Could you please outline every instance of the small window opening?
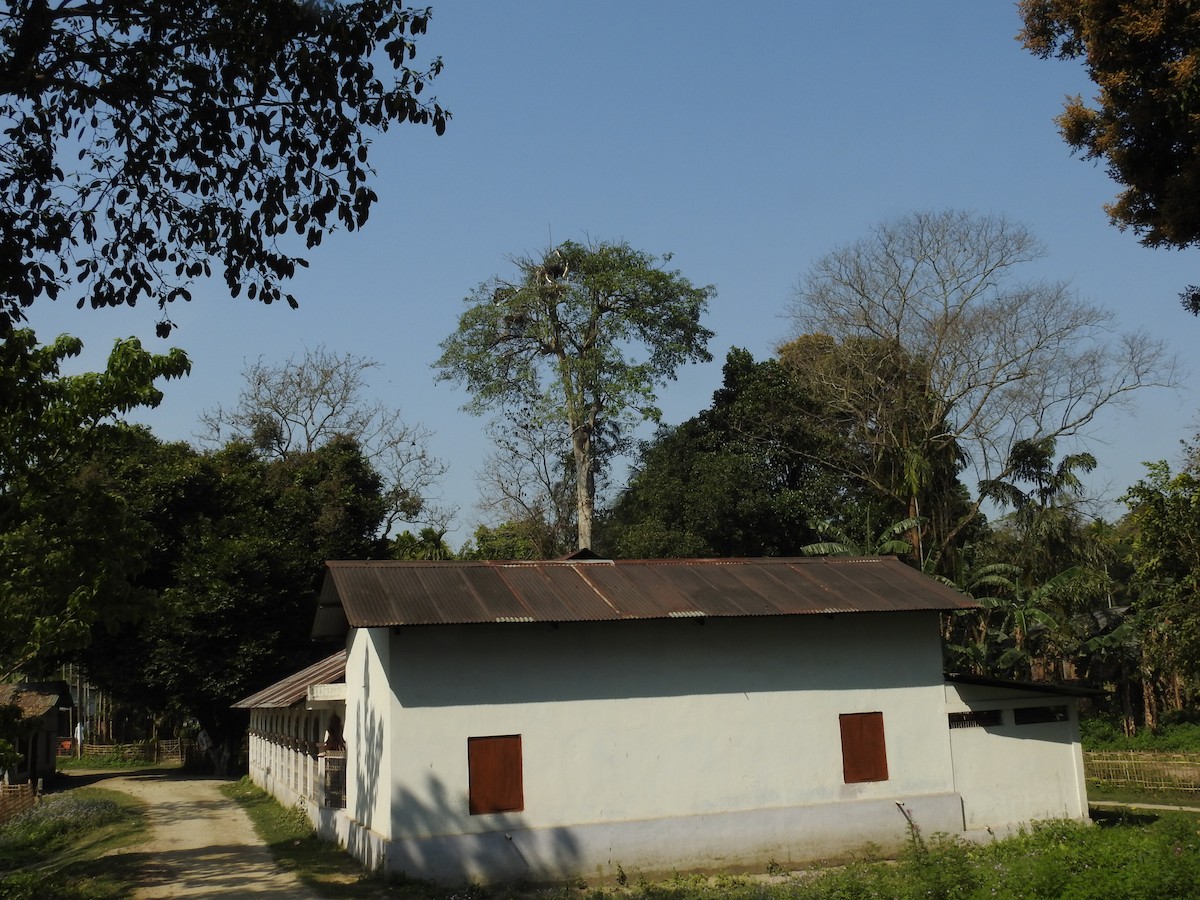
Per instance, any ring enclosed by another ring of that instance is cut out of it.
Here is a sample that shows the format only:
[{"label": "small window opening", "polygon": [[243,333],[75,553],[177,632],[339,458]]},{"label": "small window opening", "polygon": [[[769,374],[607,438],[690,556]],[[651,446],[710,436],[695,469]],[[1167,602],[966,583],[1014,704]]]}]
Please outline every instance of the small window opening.
[{"label": "small window opening", "polygon": [[949,729],[998,726],[1002,724],[1002,710],[974,710],[963,712],[953,712],[948,714]]},{"label": "small window opening", "polygon": [[469,795],[469,812],[473,815],[524,810],[522,747],[520,735],[473,737],[468,739]]},{"label": "small window opening", "polygon": [[841,736],[844,782],[849,783],[875,782],[889,780],[884,732],[883,716],[881,712],[841,714],[839,720]]}]

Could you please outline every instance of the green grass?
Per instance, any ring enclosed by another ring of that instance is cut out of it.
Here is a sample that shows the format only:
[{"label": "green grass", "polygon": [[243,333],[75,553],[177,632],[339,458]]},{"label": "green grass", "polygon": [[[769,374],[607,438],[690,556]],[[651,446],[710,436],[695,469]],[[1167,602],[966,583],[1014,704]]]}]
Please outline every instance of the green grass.
[{"label": "green grass", "polygon": [[58,757],[56,766],[59,771],[67,772],[88,769],[101,769],[117,771],[145,768],[151,766],[166,768],[178,768],[177,764],[159,763],[145,759],[127,759],[118,755],[104,756],[91,756],[85,755],[79,758],[71,757]]},{"label": "green grass", "polygon": [[103,858],[106,852],[135,842],[143,836],[145,827],[141,805],[127,794],[96,788],[80,788],[65,793],[46,796],[38,806],[0,826],[0,900],[101,900],[129,896],[137,874],[116,864],[112,858]]},{"label": "green grass", "polygon": [[[775,863],[760,875],[677,875],[671,879],[648,881],[632,871],[616,886],[594,887],[582,879],[546,888],[524,885],[444,887],[421,881],[368,876],[345,853],[317,839],[302,812],[284,808],[245,779],[225,789],[245,806],[277,858],[320,896],[407,900],[861,900],[868,898],[927,898],[938,900],[986,898],[1093,898],[1200,899],[1200,815],[1121,810],[1098,813],[1099,827],[1068,821],[1041,823],[1012,837],[979,846],[946,836],[913,836],[906,851],[895,861],[860,861],[847,866],[787,874]],[[1139,802],[1174,802],[1157,796]]]},{"label": "green grass", "polygon": [[1093,783],[1088,783],[1087,790],[1089,802],[1102,802],[1107,801],[1124,803],[1180,806],[1200,809],[1200,792],[1172,790],[1152,790]]},{"label": "green grass", "polygon": [[235,800],[246,810],[257,832],[282,868],[295,872],[299,879],[323,897],[334,898],[390,897],[388,893],[377,893],[386,886],[383,880],[367,874],[359,863],[338,847],[318,837],[306,816],[299,808],[286,808],[251,782],[247,776],[238,781],[221,786],[222,793]]}]

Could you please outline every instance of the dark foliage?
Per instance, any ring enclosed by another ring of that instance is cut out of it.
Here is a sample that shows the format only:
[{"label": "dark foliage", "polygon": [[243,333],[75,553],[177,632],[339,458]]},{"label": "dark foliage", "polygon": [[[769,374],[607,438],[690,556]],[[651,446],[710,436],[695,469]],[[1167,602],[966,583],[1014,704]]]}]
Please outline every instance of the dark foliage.
[{"label": "dark foliage", "polygon": [[[164,306],[177,299],[190,300],[193,282],[217,269],[233,296],[297,305],[282,286],[304,262],[284,237],[314,248],[331,229],[362,227],[377,196],[368,185],[370,134],[403,122],[432,125],[440,135],[449,115],[436,102],[418,97],[441,68],[440,59],[416,70],[414,36],[425,32],[430,10],[404,9],[401,0],[342,2],[283,0],[113,0],[103,3],[17,0],[0,8],[0,241],[0,334],[23,317],[22,310],[37,300],[67,294],[81,306],[133,305],[144,297]],[[395,74],[386,85],[375,66],[384,61]],[[164,317],[158,333],[168,334],[172,324]]]},{"label": "dark foliage", "polygon": [[[856,485],[837,474],[834,464],[849,448],[818,427],[810,405],[787,370],[775,360],[756,362],[746,350],[733,349],[726,358],[723,387],[714,394],[712,406],[674,429],[664,429],[643,447],[635,472],[604,521],[602,542],[606,552],[625,557],[756,556],[799,555],[801,547],[817,539],[813,522],[864,514],[865,506]],[[895,511],[878,512],[881,520]]]}]

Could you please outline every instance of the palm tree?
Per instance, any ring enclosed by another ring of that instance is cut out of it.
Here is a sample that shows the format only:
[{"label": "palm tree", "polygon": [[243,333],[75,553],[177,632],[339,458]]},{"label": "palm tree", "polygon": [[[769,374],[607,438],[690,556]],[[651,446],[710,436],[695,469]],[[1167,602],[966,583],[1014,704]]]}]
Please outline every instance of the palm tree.
[{"label": "palm tree", "polygon": [[888,526],[873,537],[869,532],[869,521],[864,543],[859,544],[842,529],[831,522],[816,523],[812,526],[815,531],[829,539],[800,547],[800,552],[806,556],[869,556],[892,555],[900,557],[911,557],[914,549],[911,538],[914,533],[918,533],[925,520],[918,516],[903,519]]},{"label": "palm tree", "polygon": [[1012,473],[1008,481],[988,480],[980,483],[980,495],[1003,507],[1013,508],[1007,521],[1015,538],[1015,558],[1009,559],[1022,568],[1025,589],[1029,590],[1066,568],[1075,565],[1094,565],[1100,563],[1103,552],[1100,542],[1090,538],[1078,505],[1084,487],[1079,474],[1093,471],[1098,462],[1091,453],[1069,454],[1054,464],[1056,441],[1052,438],[1018,441],[1010,452],[1009,463]]}]

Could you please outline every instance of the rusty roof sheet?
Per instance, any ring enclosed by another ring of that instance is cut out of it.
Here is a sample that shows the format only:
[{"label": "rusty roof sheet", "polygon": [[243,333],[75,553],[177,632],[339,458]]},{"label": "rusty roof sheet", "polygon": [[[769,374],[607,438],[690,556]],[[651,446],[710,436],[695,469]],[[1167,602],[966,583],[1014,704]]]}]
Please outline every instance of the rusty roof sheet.
[{"label": "rusty roof sheet", "polygon": [[753,616],[962,609],[977,606],[965,595],[917,571],[892,557],[852,558],[847,557],[659,560],[562,560],[533,562],[329,561],[313,633],[314,637],[342,637],[348,628],[499,622],[571,622],[711,616]]},{"label": "rusty roof sheet", "polygon": [[13,705],[20,709],[23,721],[29,721],[39,718],[60,706],[70,707],[74,705],[66,684],[57,682],[33,684],[0,684],[0,705]]},{"label": "rusty roof sheet", "polygon": [[346,650],[342,650],[244,699],[232,704],[232,708],[244,709],[263,708],[284,708],[289,707],[306,698],[309,685],[344,682],[347,656]]}]

